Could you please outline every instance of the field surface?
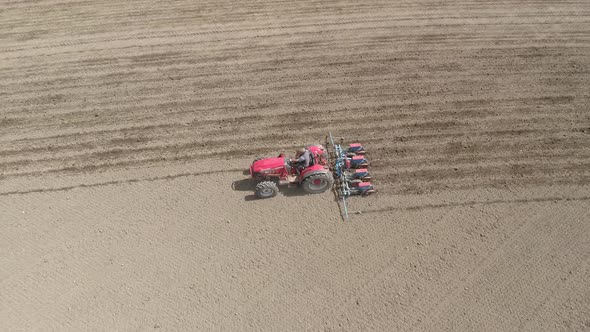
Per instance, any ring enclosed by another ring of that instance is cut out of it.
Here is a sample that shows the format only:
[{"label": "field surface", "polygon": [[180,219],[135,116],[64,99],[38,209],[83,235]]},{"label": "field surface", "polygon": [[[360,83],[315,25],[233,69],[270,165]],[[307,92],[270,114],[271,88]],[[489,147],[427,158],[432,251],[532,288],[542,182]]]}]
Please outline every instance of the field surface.
[{"label": "field surface", "polygon": [[[0,4],[0,321],[1,330],[269,330],[368,330],[491,331],[590,330],[590,3],[586,1],[402,1],[380,0],[228,1],[66,1],[5,1]],[[322,142],[328,132],[365,144],[379,194],[350,200],[351,219],[344,223],[333,194],[307,196],[289,188],[272,200],[253,200],[243,172],[253,158],[291,151],[307,143]]]}]

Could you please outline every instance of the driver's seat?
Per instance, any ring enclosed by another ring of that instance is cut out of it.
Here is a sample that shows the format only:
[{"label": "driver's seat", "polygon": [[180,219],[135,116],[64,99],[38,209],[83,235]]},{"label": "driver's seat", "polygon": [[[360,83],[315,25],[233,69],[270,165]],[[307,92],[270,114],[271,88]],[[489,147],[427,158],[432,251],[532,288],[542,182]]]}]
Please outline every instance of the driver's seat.
[{"label": "driver's seat", "polygon": [[309,151],[310,158],[309,165],[310,166],[312,166],[316,164],[316,159],[313,153],[314,152]]}]

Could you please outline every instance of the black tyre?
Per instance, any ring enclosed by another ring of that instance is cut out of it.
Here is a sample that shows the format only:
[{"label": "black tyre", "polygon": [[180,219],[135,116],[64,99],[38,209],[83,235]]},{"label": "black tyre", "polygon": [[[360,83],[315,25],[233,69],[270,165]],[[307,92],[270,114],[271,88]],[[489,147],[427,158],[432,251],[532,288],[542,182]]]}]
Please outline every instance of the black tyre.
[{"label": "black tyre", "polygon": [[269,198],[276,196],[278,192],[278,188],[276,183],[271,181],[265,181],[261,182],[256,185],[255,194],[257,198],[262,198],[260,199]]},{"label": "black tyre", "polygon": [[329,171],[324,173],[319,173],[313,174],[304,179],[302,185],[303,189],[308,193],[313,194],[325,192],[331,188],[334,182],[332,174]]}]

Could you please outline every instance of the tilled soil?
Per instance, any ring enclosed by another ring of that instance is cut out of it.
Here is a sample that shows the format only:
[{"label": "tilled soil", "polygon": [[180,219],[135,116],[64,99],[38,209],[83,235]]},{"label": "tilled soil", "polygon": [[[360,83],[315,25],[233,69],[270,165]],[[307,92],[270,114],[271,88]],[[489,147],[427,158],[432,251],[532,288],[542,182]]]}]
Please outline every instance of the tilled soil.
[{"label": "tilled soil", "polygon": [[[468,1],[204,1],[198,2],[102,1],[50,2],[6,2],[0,6],[0,273],[0,321],[11,330],[49,329],[288,330],[590,330],[590,214],[590,5],[585,1],[554,2]],[[328,131],[366,146],[378,195],[350,199],[351,219],[344,223],[333,194],[306,196],[289,189],[272,200],[254,201],[243,171],[254,157],[287,152],[310,142],[323,142]]]}]

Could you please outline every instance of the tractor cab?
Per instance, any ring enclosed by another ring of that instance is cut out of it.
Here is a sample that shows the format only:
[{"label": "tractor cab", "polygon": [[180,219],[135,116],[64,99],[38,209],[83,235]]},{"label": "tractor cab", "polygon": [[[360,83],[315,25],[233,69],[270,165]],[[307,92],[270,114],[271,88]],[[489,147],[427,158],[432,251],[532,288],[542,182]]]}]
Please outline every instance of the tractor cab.
[{"label": "tractor cab", "polygon": [[306,146],[306,148],[310,153],[311,158],[310,162],[310,166],[313,165],[319,164],[323,166],[328,166],[328,152],[322,145],[318,144],[316,145],[310,145]]}]

